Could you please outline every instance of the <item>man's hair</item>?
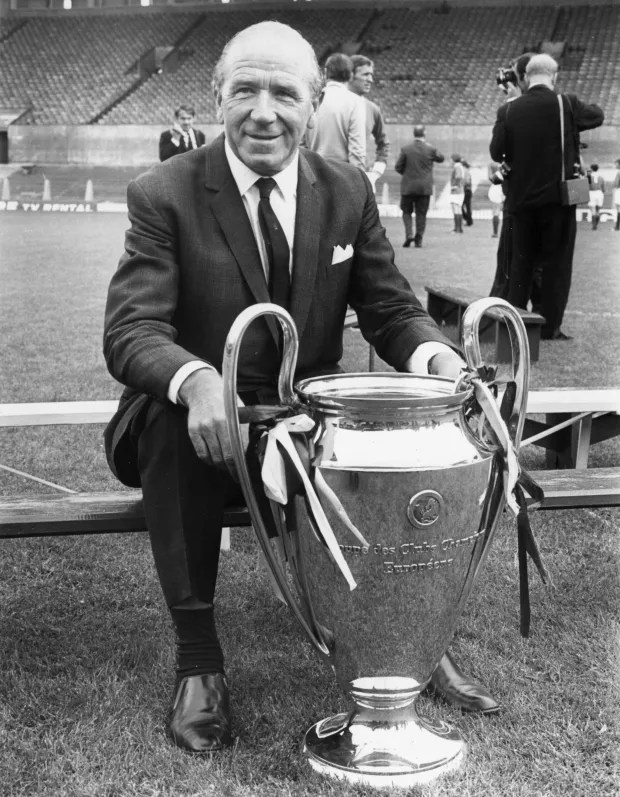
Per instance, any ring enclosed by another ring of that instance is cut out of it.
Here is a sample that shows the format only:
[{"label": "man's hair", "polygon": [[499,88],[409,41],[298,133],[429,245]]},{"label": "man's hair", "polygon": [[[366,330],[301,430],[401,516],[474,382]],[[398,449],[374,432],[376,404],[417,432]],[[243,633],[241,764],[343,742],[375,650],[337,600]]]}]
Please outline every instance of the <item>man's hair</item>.
[{"label": "man's hair", "polygon": [[195,116],[195,110],[193,106],[188,104],[181,104],[174,110],[174,115],[177,120],[182,111],[191,115],[191,116]]},{"label": "man's hair", "polygon": [[457,162],[461,162],[462,160],[461,155],[457,153],[453,153],[451,156],[451,158],[455,163]]},{"label": "man's hair", "polygon": [[421,138],[425,137],[425,126],[423,125],[415,125],[413,129],[413,133],[415,138]]},{"label": "man's hair", "polygon": [[353,72],[353,66],[352,59],[344,53],[334,53],[328,57],[325,63],[325,76],[327,80],[332,80],[343,83],[349,81]]},{"label": "man's hair", "polygon": [[525,69],[525,73],[528,78],[540,76],[544,76],[552,78],[557,74],[558,68],[557,62],[549,54],[536,54],[531,57]]},{"label": "man's hair", "polygon": [[353,74],[359,68],[367,66],[374,67],[374,62],[369,58],[360,54],[356,54],[351,56],[352,67],[353,69]]},{"label": "man's hair", "polygon": [[276,21],[271,20],[257,23],[240,31],[227,42],[214,69],[212,84],[213,93],[217,95],[220,91],[225,78],[227,65],[231,54],[238,46],[242,46],[245,39],[256,34],[262,38],[270,35],[278,40],[285,38],[293,40],[300,50],[305,50],[308,56],[309,65],[308,82],[312,98],[316,99],[321,91],[323,80],[314,50],[308,41],[296,30],[292,27]]},{"label": "man's hair", "polygon": [[595,172],[598,171],[599,167],[598,164],[594,163],[595,164],[591,164],[590,169]]},{"label": "man's hair", "polygon": [[525,78],[526,68],[529,62],[536,53],[530,52],[525,52],[514,61],[513,67],[519,81],[523,82]]}]

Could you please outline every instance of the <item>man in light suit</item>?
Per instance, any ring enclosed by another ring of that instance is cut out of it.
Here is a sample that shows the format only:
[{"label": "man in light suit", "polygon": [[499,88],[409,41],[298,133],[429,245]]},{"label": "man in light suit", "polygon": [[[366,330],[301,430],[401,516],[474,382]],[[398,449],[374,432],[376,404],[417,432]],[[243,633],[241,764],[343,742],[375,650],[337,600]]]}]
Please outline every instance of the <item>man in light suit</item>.
[{"label": "man in light suit", "polygon": [[205,134],[192,126],[195,115],[195,109],[189,105],[181,105],[174,111],[174,122],[172,127],[161,134],[159,142],[159,157],[162,162],[174,156],[197,148],[205,144]]},{"label": "man in light suit", "polygon": [[362,170],[366,169],[366,108],[363,98],[348,90],[348,83],[353,72],[353,64],[351,58],[342,53],[334,53],[325,61],[325,74],[326,82],[321,97],[314,124],[306,136],[308,147],[327,159],[353,164]]},{"label": "man in light suit", "polygon": [[[418,302],[394,264],[392,250],[381,225],[371,186],[361,170],[299,149],[299,140],[313,121],[321,80],[313,49],[295,30],[275,22],[264,22],[242,31],[226,46],[214,74],[214,92],[225,133],[208,146],[157,165],[128,186],[129,221],[124,254],[110,286],[106,311],[104,348],[109,370],[126,387],[117,413],[106,430],[106,450],[111,467],[124,484],[142,485],[145,511],[156,567],[177,636],[177,678],[168,731],[176,745],[195,753],[212,753],[232,743],[228,688],[213,610],[223,508],[239,497],[223,405],[221,369],[226,336],[237,315],[248,306],[273,299],[271,273],[276,268],[275,243],[260,224],[266,200],[286,241],[286,275],[291,287],[276,299],[290,310],[299,332],[300,344],[296,378],[338,372],[343,346],[343,324],[348,303],[356,310],[366,339],[396,368],[456,376],[463,363]],[[245,336],[239,363],[239,403],[251,404],[277,402],[278,337],[273,320],[258,319]],[[454,703],[468,710],[495,710],[497,705],[486,691],[464,676],[446,656],[433,677],[433,686]],[[265,178],[271,194],[265,201]]]}]

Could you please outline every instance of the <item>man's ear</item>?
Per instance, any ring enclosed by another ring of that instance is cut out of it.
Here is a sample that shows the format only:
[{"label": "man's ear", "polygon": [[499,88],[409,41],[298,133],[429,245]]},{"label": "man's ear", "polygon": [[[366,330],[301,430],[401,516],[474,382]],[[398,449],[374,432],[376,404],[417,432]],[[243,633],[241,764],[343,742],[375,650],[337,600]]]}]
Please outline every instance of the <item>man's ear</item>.
[{"label": "man's ear", "polygon": [[312,109],[306,125],[306,128],[310,130],[315,126],[316,120],[316,113],[318,106],[318,99],[314,99],[316,100],[312,100]]},{"label": "man's ear", "polygon": [[222,124],[224,120],[223,116],[222,105],[222,96],[221,91],[216,91],[214,94],[215,98],[216,110],[216,119],[218,123]]}]

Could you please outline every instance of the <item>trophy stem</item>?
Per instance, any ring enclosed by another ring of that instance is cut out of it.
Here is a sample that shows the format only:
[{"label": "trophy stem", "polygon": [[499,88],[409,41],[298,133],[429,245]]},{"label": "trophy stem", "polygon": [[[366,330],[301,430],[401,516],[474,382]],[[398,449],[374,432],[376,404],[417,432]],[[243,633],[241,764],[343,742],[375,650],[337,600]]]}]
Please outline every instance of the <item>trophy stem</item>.
[{"label": "trophy stem", "polygon": [[303,751],[311,767],[320,774],[354,783],[378,788],[393,787],[409,788],[428,783],[460,767],[465,757],[466,746],[459,732],[442,721],[432,722],[419,716],[416,703],[423,684],[407,678],[365,678],[356,680],[349,692],[357,707],[349,714],[341,714],[322,720],[309,729],[305,736]]}]

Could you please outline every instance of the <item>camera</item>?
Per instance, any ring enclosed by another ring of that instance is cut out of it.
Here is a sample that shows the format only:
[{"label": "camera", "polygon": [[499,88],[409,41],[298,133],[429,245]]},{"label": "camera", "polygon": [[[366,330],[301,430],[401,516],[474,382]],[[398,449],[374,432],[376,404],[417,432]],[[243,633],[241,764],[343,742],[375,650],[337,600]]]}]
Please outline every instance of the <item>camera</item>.
[{"label": "camera", "polygon": [[501,185],[506,177],[507,178],[511,170],[511,168],[506,162],[502,162],[499,166],[497,170],[491,174],[490,182],[495,185]]},{"label": "camera", "polygon": [[502,87],[504,91],[506,91],[509,83],[515,86],[517,85],[517,75],[513,67],[509,66],[510,67],[498,68],[496,75],[496,81],[497,85]]}]

